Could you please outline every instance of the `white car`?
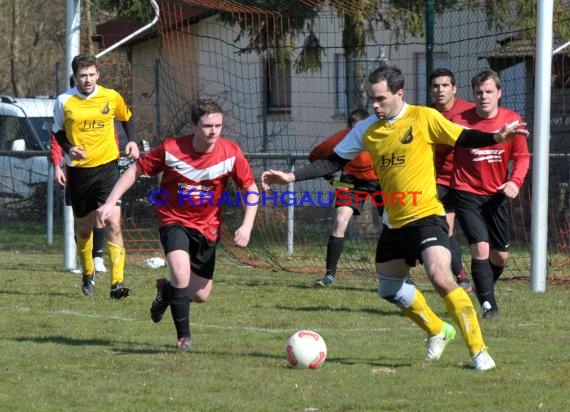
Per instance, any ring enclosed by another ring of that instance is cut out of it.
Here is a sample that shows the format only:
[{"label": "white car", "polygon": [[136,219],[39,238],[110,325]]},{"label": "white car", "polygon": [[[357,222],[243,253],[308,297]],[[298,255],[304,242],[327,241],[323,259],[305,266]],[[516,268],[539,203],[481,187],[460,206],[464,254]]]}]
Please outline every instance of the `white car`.
[{"label": "white car", "polygon": [[8,96],[1,96],[0,107],[0,206],[28,199],[33,196],[36,186],[47,181],[48,167],[47,153],[49,149],[53,116],[54,99],[45,97],[31,98],[15,98]]}]

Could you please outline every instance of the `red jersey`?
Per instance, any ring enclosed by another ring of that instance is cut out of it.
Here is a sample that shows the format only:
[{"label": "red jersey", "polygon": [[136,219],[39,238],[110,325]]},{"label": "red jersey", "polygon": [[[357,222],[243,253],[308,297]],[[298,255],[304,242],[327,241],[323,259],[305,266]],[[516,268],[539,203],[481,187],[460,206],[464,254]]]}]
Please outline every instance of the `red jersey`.
[{"label": "red jersey", "polygon": [[194,150],[192,144],[193,135],[165,139],[162,143],[137,160],[137,167],[144,175],[153,176],[163,172],[160,183],[163,205],[154,205],[160,226],[175,223],[198,230],[210,241],[219,241],[220,234],[222,205],[227,204],[238,204],[237,195],[229,197],[225,189],[230,176],[239,189],[246,189],[255,183],[254,176],[250,166],[238,145],[222,137],[218,139],[211,153],[199,153]]},{"label": "red jersey", "polygon": [[[508,142],[480,148],[468,148],[456,146],[455,150],[454,171],[451,185],[454,189],[486,196],[495,194],[499,186],[510,180],[520,188],[523,184],[529,168],[530,158],[527,142],[527,138],[523,135],[517,135],[514,139]],[[519,114],[508,109],[499,107],[497,116],[490,119],[483,119],[478,116],[474,107],[453,117],[452,121],[466,127],[486,132],[498,132],[504,125],[517,120],[522,123],[522,119]],[[509,177],[509,161],[512,161],[512,170]]]},{"label": "red jersey", "polygon": [[[342,170],[344,174],[354,176],[356,179],[364,181],[376,181],[378,180],[370,154],[365,151],[363,151],[348,163],[344,166]],[[309,161],[312,162],[319,159],[328,157],[332,155],[334,147],[347,135],[350,130],[345,128],[325,140],[313,148],[309,155]]]},{"label": "red jersey", "polygon": [[[448,145],[436,144],[435,153],[436,183],[441,185],[450,186],[453,173],[453,169],[454,147]],[[450,121],[455,116],[460,113],[476,106],[472,103],[462,99],[456,98],[452,107],[448,110],[439,112]]]}]

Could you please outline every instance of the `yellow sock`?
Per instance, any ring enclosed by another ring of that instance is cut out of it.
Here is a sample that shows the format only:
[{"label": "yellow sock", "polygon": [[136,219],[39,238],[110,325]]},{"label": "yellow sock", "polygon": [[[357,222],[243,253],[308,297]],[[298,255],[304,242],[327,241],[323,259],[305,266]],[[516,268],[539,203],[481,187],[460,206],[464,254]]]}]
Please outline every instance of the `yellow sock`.
[{"label": "yellow sock", "polygon": [[124,276],[125,248],[117,244],[110,241],[107,241],[106,243],[110,266],[111,278],[111,286],[118,282],[123,282]]},{"label": "yellow sock", "polygon": [[92,255],[93,243],[93,237],[92,232],[88,238],[82,238],[76,237],[76,240],[79,258],[80,263],[83,269],[83,274],[88,275],[92,275],[94,272],[94,264]]},{"label": "yellow sock", "polygon": [[471,300],[463,288],[458,287],[443,298],[443,300],[449,313],[453,318],[459,327],[464,340],[472,356],[485,348],[486,350],[477,316]]},{"label": "yellow sock", "polygon": [[416,288],[413,303],[407,308],[401,308],[403,314],[409,318],[421,328],[430,336],[434,336],[442,331],[444,323],[431,309],[422,293]]}]

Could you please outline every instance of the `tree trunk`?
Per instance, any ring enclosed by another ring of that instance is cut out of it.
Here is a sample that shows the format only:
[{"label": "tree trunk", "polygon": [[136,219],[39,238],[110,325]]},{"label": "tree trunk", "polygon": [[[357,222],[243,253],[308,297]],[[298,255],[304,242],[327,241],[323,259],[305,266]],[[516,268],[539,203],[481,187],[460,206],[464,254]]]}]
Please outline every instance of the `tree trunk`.
[{"label": "tree trunk", "polygon": [[20,60],[21,38],[19,34],[19,30],[21,27],[21,2],[17,0],[11,0],[12,21],[12,25],[10,33],[10,80],[12,87],[12,94],[19,97],[23,96],[24,92],[20,81],[21,77],[18,72],[18,68]]}]

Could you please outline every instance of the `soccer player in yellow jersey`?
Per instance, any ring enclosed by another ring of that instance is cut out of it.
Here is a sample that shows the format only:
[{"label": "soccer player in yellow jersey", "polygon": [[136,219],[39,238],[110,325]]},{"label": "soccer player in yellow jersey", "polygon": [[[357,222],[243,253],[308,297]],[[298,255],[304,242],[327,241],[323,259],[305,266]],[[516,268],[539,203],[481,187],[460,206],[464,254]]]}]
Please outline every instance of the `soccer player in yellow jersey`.
[{"label": "soccer player in yellow jersey", "polygon": [[273,170],[262,172],[262,186],[267,191],[272,183],[282,184],[324,176],[337,171],[364,149],[372,156],[380,184],[386,197],[383,229],[376,250],[376,269],[379,281],[378,293],[381,297],[398,306],[403,313],[427,333],[427,361],[439,360],[448,342],[455,338],[456,330],[452,325],[445,322],[433,312],[422,293],[406,280],[409,276],[409,268],[414,266],[418,259],[423,263],[428,277],[438,294],[442,297],[448,312],[458,326],[471,356],[476,370],[483,371],[495,368],[495,364],[484,343],[476,312],[468,295],[463,288],[458,286],[451,271],[448,230],[444,209],[437,195],[435,177],[434,154],[435,144],[459,145],[467,147],[479,147],[507,141],[522,133],[528,135],[525,123],[505,125],[498,133],[487,133],[466,129],[449,121],[435,109],[410,105],[404,101],[404,77],[399,69],[383,65],[369,75],[369,95],[375,115],[359,122],[335,148],[333,155],[310,164],[291,173]]},{"label": "soccer player in yellow jersey", "polygon": [[[83,269],[82,290],[86,296],[93,296],[95,292],[92,230],[97,223],[96,209],[105,202],[119,176],[117,161],[119,157],[119,151],[116,140],[114,120],[122,121],[130,141],[125,146],[127,157],[135,159],[139,157],[138,143],[130,140],[137,135],[132,131],[131,112],[121,95],[117,91],[103,87],[97,84],[100,74],[95,56],[81,53],[72,60],[73,77],[76,85],[57,97],[54,109],[54,124],[52,130],[65,153],[65,158],[68,168],[68,186],[76,227],[76,239],[80,261]],[[107,235],[106,247],[109,257],[111,280],[110,298],[121,299],[129,295],[130,289],[123,284],[125,252],[121,229],[121,215],[119,202],[109,217],[104,223]]]}]

